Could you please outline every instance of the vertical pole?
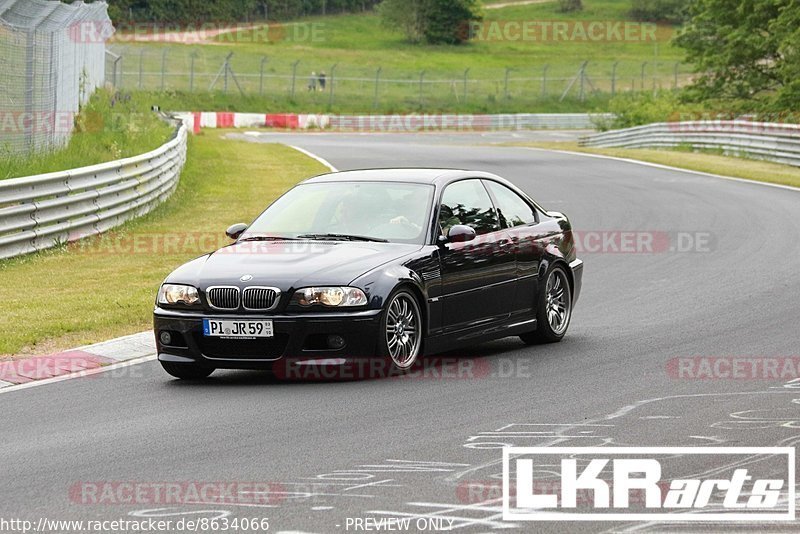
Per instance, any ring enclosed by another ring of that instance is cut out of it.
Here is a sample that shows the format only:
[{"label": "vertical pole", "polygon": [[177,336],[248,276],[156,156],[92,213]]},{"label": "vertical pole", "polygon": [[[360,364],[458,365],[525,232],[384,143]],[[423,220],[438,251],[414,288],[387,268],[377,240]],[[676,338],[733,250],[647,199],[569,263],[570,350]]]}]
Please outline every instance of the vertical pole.
[{"label": "vertical pole", "polygon": [[468,76],[471,69],[467,68],[464,72],[463,79],[463,98],[465,103],[467,102],[468,92]]},{"label": "vertical pole", "polygon": [[581,67],[579,75],[580,75],[579,94],[579,100],[584,103],[585,100],[585,86],[586,76],[585,71],[587,62],[584,62]]},{"label": "vertical pole", "polygon": [[619,62],[618,61],[613,64],[612,69],[611,89],[611,93],[612,97],[615,96],[616,92],[616,75]]},{"label": "vertical pole", "polygon": [[419,103],[420,107],[422,107],[424,102],[424,92],[423,94],[424,88],[424,77],[427,71],[423,70],[420,74],[419,89]]},{"label": "vertical pole", "polygon": [[139,65],[139,71],[138,88],[141,90],[143,86],[143,70],[144,54],[144,50],[143,48],[140,52]]},{"label": "vertical pole", "polygon": [[547,76],[549,68],[549,64],[545,64],[543,68],[542,79],[542,96],[543,98],[547,96]]},{"label": "vertical pole", "polygon": [[296,90],[296,81],[297,69],[300,62],[300,60],[296,60],[292,65],[292,75],[291,94],[291,98],[294,99]]},{"label": "vertical pole", "polygon": [[[119,65],[120,65],[123,56],[118,56],[114,61],[113,70],[114,68],[113,77],[113,84],[115,91],[121,87],[121,73]],[[119,71],[119,76],[117,75]]]},{"label": "vertical pole", "polygon": [[189,91],[193,92],[194,83],[195,67],[195,63],[196,53],[194,50],[190,55],[190,68]]},{"label": "vertical pole", "polygon": [[264,79],[264,69],[265,65],[268,60],[268,56],[263,56],[261,60],[260,67],[259,91],[259,95],[263,95]]},{"label": "vertical pole", "polygon": [[328,81],[329,85],[329,99],[328,108],[331,109],[334,102],[335,94],[334,90],[335,72],[338,64],[334,64],[331,68],[331,72],[330,77]]},{"label": "vertical pole", "polygon": [[673,85],[673,89],[677,89],[678,87],[678,82],[679,72],[680,62],[676,62],[674,66],[674,74]]},{"label": "vertical pole", "polygon": [[643,92],[644,88],[645,82],[645,77],[646,67],[648,63],[647,62],[643,62],[641,66],[641,89]]},{"label": "vertical pole", "polygon": [[379,90],[380,76],[382,71],[382,67],[380,67],[376,70],[375,83],[374,98],[373,107],[377,109],[379,104]]},{"label": "vertical pole", "polygon": [[165,87],[166,65],[166,57],[169,50],[166,47],[162,53],[161,74],[161,90],[164,91]]},{"label": "vertical pole", "polygon": [[506,67],[505,71],[504,82],[504,97],[506,100],[510,99],[509,88],[509,76],[512,69],[507,67]]},{"label": "vertical pole", "polygon": [[229,84],[228,86],[229,70],[229,61],[230,55],[227,55],[224,61],[223,68],[224,91],[227,95]]}]

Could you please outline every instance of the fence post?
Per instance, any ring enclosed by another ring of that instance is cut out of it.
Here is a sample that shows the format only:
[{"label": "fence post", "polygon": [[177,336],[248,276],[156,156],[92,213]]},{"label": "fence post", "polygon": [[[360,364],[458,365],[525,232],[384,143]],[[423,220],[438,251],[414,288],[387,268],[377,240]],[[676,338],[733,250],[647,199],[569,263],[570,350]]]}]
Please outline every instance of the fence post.
[{"label": "fence post", "polygon": [[586,73],[585,73],[587,62],[584,62],[581,66],[579,74],[580,75],[579,92],[579,100],[584,103],[585,100],[585,93]]},{"label": "fence post", "polygon": [[510,99],[509,88],[509,76],[512,69],[507,67],[505,68],[504,85],[504,97],[507,101],[508,100]]},{"label": "fence post", "polygon": [[334,89],[335,73],[338,63],[335,63],[331,68],[331,73],[329,81],[329,96],[328,109],[330,110],[333,106],[335,95]]},{"label": "fence post", "polygon": [[379,104],[379,90],[380,76],[382,71],[382,67],[379,67],[376,71],[375,81],[375,85],[374,98],[373,107],[377,109]]},{"label": "fence post", "polygon": [[294,99],[296,90],[296,79],[297,69],[300,62],[300,60],[296,60],[292,65],[292,74],[291,95],[291,99]]},{"label": "fence post", "polygon": [[468,93],[468,76],[471,69],[467,68],[464,72],[463,79],[463,93],[464,103],[468,102],[467,101]]},{"label": "fence post", "polygon": [[420,107],[422,107],[424,103],[424,95],[423,91],[424,77],[426,73],[425,69],[420,73],[419,86],[419,103]]},{"label": "fence post", "polygon": [[545,64],[543,68],[542,79],[542,98],[546,97],[547,93],[547,76],[549,68],[549,64]]},{"label": "fence post", "polygon": [[642,92],[644,90],[645,82],[645,77],[646,67],[648,63],[649,62],[643,62],[641,66],[641,88]]},{"label": "fence post", "polygon": [[139,71],[138,88],[141,90],[143,86],[143,68],[144,54],[145,50],[143,48],[140,52],[139,63]]},{"label": "fence post", "polygon": [[674,72],[673,89],[677,89],[678,87],[678,82],[679,72],[680,62],[676,62],[674,66]]},{"label": "fence post", "polygon": [[169,51],[166,47],[162,53],[161,72],[161,90],[164,91],[165,87],[166,65],[166,56]]},{"label": "fence post", "polygon": [[194,83],[195,69],[195,60],[197,56],[197,51],[192,51],[190,55],[190,69],[189,92],[193,92]]},{"label": "fence post", "polygon": [[612,97],[615,96],[616,92],[616,78],[617,68],[619,63],[618,61],[613,64],[612,69],[611,89],[611,93]]},{"label": "fence post", "polygon": [[263,95],[264,75],[264,69],[265,65],[268,60],[268,56],[263,56],[260,63],[260,67],[259,90],[259,95]]}]

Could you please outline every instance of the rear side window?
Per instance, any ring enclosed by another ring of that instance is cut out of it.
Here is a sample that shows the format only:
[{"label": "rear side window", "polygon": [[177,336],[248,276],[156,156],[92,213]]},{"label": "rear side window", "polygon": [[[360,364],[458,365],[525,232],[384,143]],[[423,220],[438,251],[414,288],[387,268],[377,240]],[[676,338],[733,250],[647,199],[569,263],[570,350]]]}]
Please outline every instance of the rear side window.
[{"label": "rear side window", "polygon": [[484,182],[487,186],[496,200],[498,213],[500,221],[504,228],[508,228],[527,225],[537,222],[533,207],[531,206],[521,197],[514,191],[499,183],[488,180]]},{"label": "rear side window", "polygon": [[443,194],[439,218],[444,236],[453,225],[466,225],[475,229],[477,235],[481,235],[499,230],[500,226],[490,197],[480,180],[465,180],[448,185]]}]

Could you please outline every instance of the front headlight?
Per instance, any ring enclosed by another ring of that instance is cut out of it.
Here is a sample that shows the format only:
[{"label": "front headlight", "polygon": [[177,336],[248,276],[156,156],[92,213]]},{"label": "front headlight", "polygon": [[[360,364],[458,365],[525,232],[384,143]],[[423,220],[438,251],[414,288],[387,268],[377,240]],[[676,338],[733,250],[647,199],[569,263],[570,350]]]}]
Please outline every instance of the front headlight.
[{"label": "front headlight", "polygon": [[294,298],[295,302],[302,306],[310,306],[318,304],[329,307],[340,307],[361,306],[367,304],[367,298],[363,291],[357,288],[351,287],[311,287],[301,289],[296,292]]},{"label": "front headlight", "polygon": [[193,305],[199,303],[199,294],[197,288],[188,285],[172,284],[162,284],[158,296],[158,303],[170,305],[176,304]]}]

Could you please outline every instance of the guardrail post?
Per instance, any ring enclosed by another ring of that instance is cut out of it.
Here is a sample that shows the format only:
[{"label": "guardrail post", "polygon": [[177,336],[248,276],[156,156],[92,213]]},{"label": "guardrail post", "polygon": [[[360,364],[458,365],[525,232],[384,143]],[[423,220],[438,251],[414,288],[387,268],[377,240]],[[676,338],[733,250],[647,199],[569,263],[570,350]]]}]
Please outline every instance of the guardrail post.
[{"label": "guardrail post", "polygon": [[467,102],[468,92],[468,76],[471,69],[467,68],[464,72],[463,77],[463,98],[465,103]]}]

